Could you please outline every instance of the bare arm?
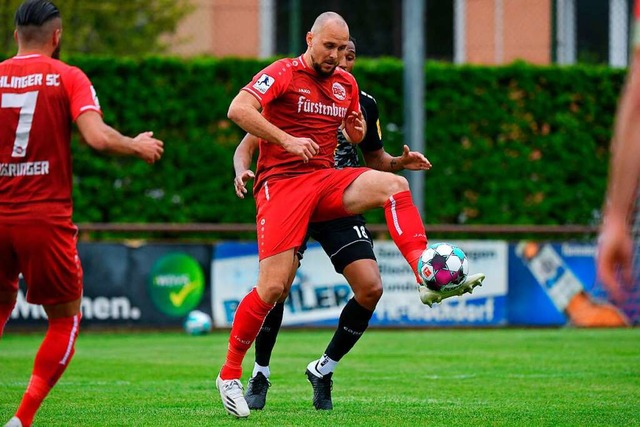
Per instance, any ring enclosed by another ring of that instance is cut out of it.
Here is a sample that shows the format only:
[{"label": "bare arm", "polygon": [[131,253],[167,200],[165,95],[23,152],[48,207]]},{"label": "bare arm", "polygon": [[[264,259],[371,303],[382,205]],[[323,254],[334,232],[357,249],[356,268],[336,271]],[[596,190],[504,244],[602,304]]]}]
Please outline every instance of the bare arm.
[{"label": "bare arm", "polygon": [[254,154],[258,147],[258,138],[250,134],[246,134],[234,152],[233,161],[235,173],[234,186],[236,195],[240,198],[244,198],[244,195],[247,193],[246,184],[249,180],[254,178],[254,173],[250,170]]},{"label": "bare arm", "polygon": [[622,96],[618,110],[612,143],[612,153],[607,199],[606,213],[610,219],[626,221],[631,209],[640,175],[640,49],[635,50],[633,62]]},{"label": "bare arm", "polygon": [[404,145],[402,156],[393,157],[382,148],[371,152],[363,151],[363,156],[367,166],[380,171],[395,172],[405,169],[410,170],[430,170],[431,164],[427,158],[422,153],[411,151],[407,145]]},{"label": "bare arm", "polygon": [[311,138],[298,138],[290,135],[274,125],[264,118],[260,112],[261,106],[259,102],[254,96],[243,90],[233,99],[228,111],[228,118],[234,122],[246,132],[281,146],[290,153],[301,157],[306,162],[318,153],[320,147]]},{"label": "bare arm", "polygon": [[148,163],[153,163],[161,158],[163,152],[163,142],[152,137],[153,132],[143,132],[134,138],[126,137],[110,126],[105,124],[100,114],[94,111],[87,111],[79,116],[76,121],[79,130],[84,141],[95,150],[111,154],[120,155],[136,156]]},{"label": "bare arm", "polygon": [[635,198],[640,174],[640,48],[635,48],[633,60],[618,108],[612,143],[612,151],[608,186],[605,203],[603,223],[600,235],[597,265],[598,275],[615,299],[622,300],[622,286],[617,277],[618,269],[622,274],[622,280],[628,284],[632,283],[632,268],[633,244],[629,225],[630,215]]},{"label": "bare arm", "polygon": [[290,136],[264,118],[260,112],[261,106],[259,101],[251,94],[242,89],[231,102],[228,112],[228,118],[234,122],[248,133],[276,144],[283,145],[283,141],[287,140]]}]

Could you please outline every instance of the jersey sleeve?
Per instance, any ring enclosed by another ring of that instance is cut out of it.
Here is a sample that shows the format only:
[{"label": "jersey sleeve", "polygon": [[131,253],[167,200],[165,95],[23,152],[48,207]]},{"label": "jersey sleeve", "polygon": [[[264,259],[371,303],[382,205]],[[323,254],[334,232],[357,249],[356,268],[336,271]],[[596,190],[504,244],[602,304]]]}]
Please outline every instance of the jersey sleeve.
[{"label": "jersey sleeve", "polygon": [[383,148],[382,137],[379,117],[379,113],[376,101],[370,96],[365,94],[360,97],[360,103],[364,117],[365,117],[367,127],[367,131],[363,140],[359,145],[361,150],[371,152],[376,151]]},{"label": "jersey sleeve", "polygon": [[241,89],[248,92],[258,99],[262,107],[280,96],[287,88],[292,78],[292,67],[284,59],[273,63],[265,68],[255,75],[251,81]]},{"label": "jersey sleeve", "polygon": [[87,111],[95,111],[102,114],[97,95],[95,90],[86,74],[78,68],[71,66],[63,76],[63,82],[69,98],[71,113],[74,122],[81,114]]},{"label": "jersey sleeve", "polygon": [[347,115],[349,115],[351,111],[355,111],[359,112],[361,111],[360,102],[360,98],[359,94],[360,92],[358,87],[357,82],[353,76],[349,74],[350,78],[352,82],[351,89],[352,87],[352,95],[351,102],[347,111]]}]

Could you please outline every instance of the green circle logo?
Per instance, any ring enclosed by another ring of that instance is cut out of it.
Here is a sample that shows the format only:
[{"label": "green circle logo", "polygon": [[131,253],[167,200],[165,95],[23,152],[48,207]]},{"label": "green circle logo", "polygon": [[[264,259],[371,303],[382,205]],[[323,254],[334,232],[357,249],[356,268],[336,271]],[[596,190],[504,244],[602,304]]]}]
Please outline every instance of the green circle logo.
[{"label": "green circle logo", "polygon": [[160,311],[170,316],[180,317],[185,315],[198,306],[204,293],[205,284],[203,271],[198,262],[187,254],[170,254],[159,259],[154,265],[151,270],[149,285],[149,291],[152,301]]}]

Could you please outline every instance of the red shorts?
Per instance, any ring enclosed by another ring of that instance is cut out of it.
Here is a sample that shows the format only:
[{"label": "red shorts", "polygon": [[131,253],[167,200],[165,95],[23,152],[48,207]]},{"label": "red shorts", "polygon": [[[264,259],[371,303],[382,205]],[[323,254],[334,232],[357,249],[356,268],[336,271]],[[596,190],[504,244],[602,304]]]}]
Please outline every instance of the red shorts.
[{"label": "red shorts", "polygon": [[77,251],[77,239],[78,229],[70,220],[46,220],[7,224],[0,222],[0,291],[18,291],[18,273],[22,273],[27,285],[27,301],[33,304],[49,305],[66,303],[81,298],[83,274]]},{"label": "red shorts", "polygon": [[354,180],[369,169],[360,168],[330,169],[324,169],[294,177],[267,181],[255,195],[257,210],[257,236],[260,260],[300,246],[305,238],[309,222],[318,222],[353,215],[345,209],[343,202],[343,194],[346,189]]}]

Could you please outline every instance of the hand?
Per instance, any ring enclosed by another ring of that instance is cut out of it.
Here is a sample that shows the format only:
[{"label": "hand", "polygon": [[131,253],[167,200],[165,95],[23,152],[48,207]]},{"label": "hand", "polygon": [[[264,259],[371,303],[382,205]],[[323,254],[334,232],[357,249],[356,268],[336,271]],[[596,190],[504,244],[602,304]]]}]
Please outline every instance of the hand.
[{"label": "hand", "polygon": [[366,122],[362,113],[362,112],[351,111],[351,112],[345,119],[343,123],[344,125],[343,130],[348,141],[353,144],[357,144],[361,142],[364,138],[366,133]]},{"label": "hand", "polygon": [[255,177],[253,172],[250,170],[245,170],[239,175],[234,178],[234,185],[236,194],[239,198],[244,199],[244,196],[247,192],[246,183]]},{"label": "hand", "polygon": [[429,160],[421,153],[415,151],[411,151],[407,145],[404,145],[402,154],[399,159],[399,163],[404,169],[411,170],[429,170],[432,166]]},{"label": "hand", "polygon": [[598,277],[616,302],[622,302],[624,299],[623,284],[627,284],[630,288],[633,284],[632,273],[633,243],[630,232],[624,220],[620,221],[607,220],[605,216],[605,221],[603,225],[601,233],[598,240],[597,265],[597,271]]},{"label": "hand", "polygon": [[313,157],[318,154],[320,150],[320,146],[316,142],[309,138],[301,138],[290,136],[282,142],[282,147],[288,152],[297,156],[302,157],[305,164]]},{"label": "hand", "polygon": [[163,142],[157,139],[153,138],[153,132],[149,131],[138,134],[134,139],[133,138],[136,148],[136,155],[151,165],[161,158],[164,151],[163,146]]}]

